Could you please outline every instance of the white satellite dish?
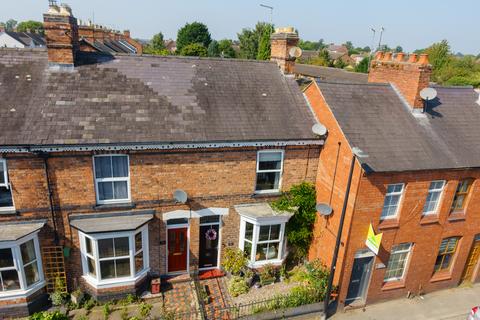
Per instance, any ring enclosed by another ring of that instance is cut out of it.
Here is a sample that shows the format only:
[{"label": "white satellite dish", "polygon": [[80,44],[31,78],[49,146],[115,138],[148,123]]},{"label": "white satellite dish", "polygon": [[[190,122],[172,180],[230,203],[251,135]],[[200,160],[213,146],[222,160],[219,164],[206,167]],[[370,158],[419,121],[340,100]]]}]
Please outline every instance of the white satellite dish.
[{"label": "white satellite dish", "polygon": [[425,88],[420,91],[420,95],[423,100],[427,101],[435,99],[437,96],[437,91],[433,88]]},{"label": "white satellite dish", "polygon": [[173,196],[174,200],[179,203],[185,204],[187,202],[188,198],[188,196],[186,192],[180,189],[178,189],[174,191]]},{"label": "white satellite dish", "polygon": [[302,54],[302,49],[298,47],[293,47],[291,48],[290,48],[289,52],[289,56],[292,58],[299,58]]},{"label": "white satellite dish", "polygon": [[325,136],[327,133],[327,128],[323,125],[319,123],[318,123],[312,126],[312,132],[316,135],[321,136]]},{"label": "white satellite dish", "polygon": [[327,216],[331,215],[333,211],[332,207],[327,204],[323,203],[320,203],[316,205],[316,210],[323,216]]}]

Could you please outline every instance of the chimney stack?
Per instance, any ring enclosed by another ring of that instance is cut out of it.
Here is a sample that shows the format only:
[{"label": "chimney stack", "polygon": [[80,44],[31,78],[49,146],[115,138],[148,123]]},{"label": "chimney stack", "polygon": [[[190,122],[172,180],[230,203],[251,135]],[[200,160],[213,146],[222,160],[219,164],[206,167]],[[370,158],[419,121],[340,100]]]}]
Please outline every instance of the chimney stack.
[{"label": "chimney stack", "polygon": [[44,19],[45,35],[48,52],[48,60],[50,65],[69,67],[74,67],[76,54],[79,49],[79,44],[78,27],[76,18],[72,16],[72,11],[68,5],[64,4],[58,6],[55,1],[50,1],[50,4],[48,12],[44,14]]},{"label": "chimney stack", "polygon": [[297,46],[299,41],[299,37],[292,26],[285,28],[277,28],[271,36],[271,61],[276,61],[281,70],[286,74],[291,74],[294,70],[295,62],[296,58],[290,56],[290,49]]},{"label": "chimney stack", "polygon": [[415,110],[423,110],[423,101],[420,96],[420,91],[429,86],[432,67],[429,63],[427,54],[421,55],[419,60],[417,54],[411,54],[406,62],[404,58],[405,54],[399,52],[394,60],[391,53],[377,52],[373,61],[372,61],[368,79],[369,82],[382,83],[392,83],[400,92],[411,107]]}]

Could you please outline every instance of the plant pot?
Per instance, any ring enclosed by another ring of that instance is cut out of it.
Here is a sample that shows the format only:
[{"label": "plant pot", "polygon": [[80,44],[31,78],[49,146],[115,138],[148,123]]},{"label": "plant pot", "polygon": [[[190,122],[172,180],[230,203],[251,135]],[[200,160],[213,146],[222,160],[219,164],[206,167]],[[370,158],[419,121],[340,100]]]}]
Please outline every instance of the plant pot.
[{"label": "plant pot", "polygon": [[77,304],[77,305],[80,304],[83,299],[84,295],[81,291],[80,293],[72,293],[70,298],[71,298],[72,303]]},{"label": "plant pot", "polygon": [[264,279],[261,279],[261,283],[263,287],[264,286],[272,284],[275,282],[275,278],[268,278]]}]

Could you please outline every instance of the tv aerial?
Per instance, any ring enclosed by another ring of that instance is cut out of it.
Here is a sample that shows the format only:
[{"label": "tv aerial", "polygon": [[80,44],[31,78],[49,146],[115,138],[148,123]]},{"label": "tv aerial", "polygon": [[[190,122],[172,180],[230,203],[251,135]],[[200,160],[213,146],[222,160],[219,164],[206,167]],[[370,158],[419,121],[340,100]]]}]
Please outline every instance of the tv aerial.
[{"label": "tv aerial", "polygon": [[332,214],[333,210],[331,206],[325,203],[318,203],[320,204],[316,204],[316,210],[321,214],[319,215],[325,216],[329,216]]},{"label": "tv aerial", "polygon": [[186,204],[184,203],[186,203],[188,199],[188,195],[187,194],[184,190],[178,189],[174,191],[173,196],[174,200],[178,203]]}]

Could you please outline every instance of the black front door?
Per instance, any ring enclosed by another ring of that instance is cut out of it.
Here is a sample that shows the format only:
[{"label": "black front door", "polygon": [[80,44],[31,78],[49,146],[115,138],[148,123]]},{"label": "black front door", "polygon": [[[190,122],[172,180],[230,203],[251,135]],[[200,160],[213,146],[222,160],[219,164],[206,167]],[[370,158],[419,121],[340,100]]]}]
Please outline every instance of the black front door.
[{"label": "black front door", "polygon": [[219,224],[213,224],[211,225],[200,225],[200,241],[199,268],[213,268],[218,267],[218,255],[219,233]]},{"label": "black front door", "polygon": [[363,299],[366,289],[367,288],[374,259],[374,257],[370,256],[368,257],[355,258],[354,263],[352,270],[348,292],[346,300],[346,304],[352,303],[354,301],[359,299]]}]

